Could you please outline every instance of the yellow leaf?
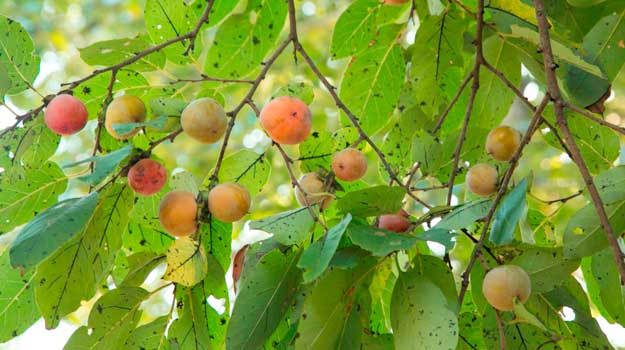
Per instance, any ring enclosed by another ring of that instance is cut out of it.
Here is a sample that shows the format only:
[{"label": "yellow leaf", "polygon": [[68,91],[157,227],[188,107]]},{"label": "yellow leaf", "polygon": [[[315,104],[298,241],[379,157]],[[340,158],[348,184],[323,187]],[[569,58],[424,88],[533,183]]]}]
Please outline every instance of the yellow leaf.
[{"label": "yellow leaf", "polygon": [[198,242],[188,237],[183,237],[176,240],[169,248],[166,255],[167,269],[164,276],[164,279],[180,284],[184,286],[191,287],[202,281],[208,272],[207,257],[203,246]]}]

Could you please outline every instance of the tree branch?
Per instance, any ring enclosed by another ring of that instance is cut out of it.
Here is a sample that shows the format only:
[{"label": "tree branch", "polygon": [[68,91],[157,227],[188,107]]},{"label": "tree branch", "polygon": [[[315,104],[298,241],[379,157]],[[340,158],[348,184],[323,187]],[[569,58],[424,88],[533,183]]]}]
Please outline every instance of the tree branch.
[{"label": "tree branch", "polygon": [[576,164],[586,185],[599,219],[609,245],[612,251],[614,260],[618,269],[621,281],[621,284],[625,285],[625,262],[623,254],[618,243],[618,237],[614,232],[600,196],[593,179],[570,130],[568,124],[564,111],[564,109],[567,105],[562,96],[555,72],[557,65],[554,60],[549,31],[550,27],[542,0],[533,0],[540,35],[540,39],[548,90],[553,99],[556,122],[564,137],[564,141],[569,148],[570,153],[573,160]]}]

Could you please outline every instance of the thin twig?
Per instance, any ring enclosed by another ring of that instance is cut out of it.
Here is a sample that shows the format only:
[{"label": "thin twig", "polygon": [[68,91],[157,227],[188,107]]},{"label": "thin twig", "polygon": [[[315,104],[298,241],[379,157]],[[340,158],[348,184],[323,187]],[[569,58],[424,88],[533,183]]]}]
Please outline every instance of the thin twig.
[{"label": "thin twig", "polygon": [[484,220],[484,225],[482,229],[480,237],[474,248],[468,264],[462,275],[462,282],[459,294],[459,304],[461,305],[469,285],[469,279],[470,273],[488,236],[488,230],[493,217],[500,202],[506,192],[509,183],[520,158],[525,147],[529,142],[533,134],[539,128],[542,113],[549,102],[550,96],[546,95],[538,107],[531,120],[528,129],[524,135],[519,146],[511,158],[509,167],[503,177],[502,182],[490,208]]},{"label": "thin twig", "polygon": [[574,137],[569,128],[565,113],[565,108],[567,105],[562,96],[556,75],[557,64],[555,63],[550,38],[550,25],[546,15],[546,11],[542,0],[533,0],[540,35],[540,39],[548,90],[553,99],[556,122],[570,151],[573,160],[577,166],[585,183],[602,226],[605,236],[612,251],[614,260],[618,269],[621,281],[621,284],[625,285],[625,262],[623,254],[619,246],[618,237],[615,233],[611,225],[602,200],[596,187],[593,178],[581,153]]}]

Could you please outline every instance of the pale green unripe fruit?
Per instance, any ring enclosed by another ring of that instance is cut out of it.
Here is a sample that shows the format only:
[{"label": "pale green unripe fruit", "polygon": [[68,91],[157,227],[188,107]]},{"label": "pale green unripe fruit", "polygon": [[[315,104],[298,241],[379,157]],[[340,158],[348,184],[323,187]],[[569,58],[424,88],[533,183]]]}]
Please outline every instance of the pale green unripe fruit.
[{"label": "pale green unripe fruit", "polygon": [[483,294],[490,305],[499,310],[504,311],[511,311],[514,307],[514,298],[518,299],[521,303],[525,303],[528,299],[531,293],[531,281],[529,276],[521,267],[514,265],[502,265],[490,270],[486,275],[483,281],[482,288]]}]

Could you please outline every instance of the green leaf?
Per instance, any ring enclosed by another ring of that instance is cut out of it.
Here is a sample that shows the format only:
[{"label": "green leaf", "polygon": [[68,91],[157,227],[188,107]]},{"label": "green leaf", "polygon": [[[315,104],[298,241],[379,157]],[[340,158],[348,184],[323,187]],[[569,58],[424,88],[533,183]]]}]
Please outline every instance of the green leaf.
[{"label": "green leaf", "polygon": [[[571,259],[579,258],[592,255],[609,246],[603,229],[600,222],[593,203],[587,205],[572,216],[565,230],[563,241],[564,241],[564,256]],[[625,227],[625,201],[621,201],[604,206],[612,228]]]},{"label": "green leaf", "polygon": [[419,241],[430,241],[442,244],[450,251],[453,246],[452,238],[457,235],[445,229],[432,229],[416,236],[408,234],[397,233],[378,228],[370,225],[357,224],[353,224],[348,227],[348,234],[353,243],[370,252],[375,256],[385,256],[397,250],[406,250],[412,248]]},{"label": "green leaf", "polygon": [[272,99],[282,96],[290,96],[298,98],[306,104],[309,105],[313,102],[315,96],[314,93],[313,87],[310,83],[306,82],[298,82],[296,83],[290,83],[286,85],[282,86],[272,95]]},{"label": "green leaf", "polygon": [[141,288],[133,287],[128,288],[120,288],[110,291],[99,298],[93,307],[89,316],[88,326],[79,327],[72,335],[64,347],[67,350],[80,350],[91,349],[95,350],[116,349],[121,349],[127,339],[133,331],[140,320],[142,312],[139,308],[142,302],[149,296],[148,292]]},{"label": "green leaf", "polygon": [[51,207],[39,214],[24,227],[12,243],[10,248],[11,264],[14,268],[19,268],[23,270],[29,270],[37,265],[46,258],[56,252],[58,248],[75,237],[93,217],[93,212],[98,201],[98,193],[94,192],[84,197],[65,200]]},{"label": "green leaf", "polygon": [[619,166],[607,170],[600,173],[595,177],[594,181],[598,191],[604,204],[611,204],[620,201],[625,200],[625,166]]},{"label": "green leaf", "polygon": [[600,298],[605,309],[612,319],[622,325],[625,325],[625,287],[621,285],[620,280],[619,273],[614,261],[613,255],[611,249],[606,249],[594,254],[591,258],[592,277],[598,285]]},{"label": "green leaf", "polygon": [[357,118],[363,130],[369,135],[373,134],[386,124],[397,104],[402,89],[402,80],[396,78],[405,76],[405,64],[400,47],[395,43],[401,27],[397,25],[387,25],[380,28],[372,45],[355,57],[353,57],[351,62],[344,74],[339,90],[340,97],[350,110]]},{"label": "green leaf", "polygon": [[317,279],[325,271],[329,264],[347,227],[353,218],[348,213],[341,221],[340,223],[328,230],[325,236],[315,242],[304,251],[297,265],[300,268],[304,270],[303,277],[305,283],[308,283]]},{"label": "green leaf", "polygon": [[212,45],[208,52],[204,67],[204,72],[211,76],[217,76],[227,78],[241,78],[258,68],[269,51],[274,45],[284,25],[287,12],[287,6],[285,2],[268,0],[253,0],[248,2],[245,13],[232,15],[219,26]]},{"label": "green leaf", "polygon": [[162,316],[151,322],[135,329],[126,340],[122,350],[164,350],[168,349],[166,341],[165,332],[168,324],[169,318],[168,316]]},{"label": "green leaf", "polygon": [[[138,53],[147,50],[152,46],[149,42],[149,38],[142,36],[136,36],[138,37],[101,41],[90,45],[84,48],[79,49],[80,55],[83,61],[92,66],[110,66],[135,57]],[[141,58],[130,66],[133,69],[139,71],[153,71],[162,69],[165,64],[165,55],[161,50]]]},{"label": "green leaf", "polygon": [[457,317],[450,307],[446,298],[437,285],[412,270],[400,275],[393,293],[391,308],[391,313],[395,346],[397,350],[429,349],[436,350],[442,350],[455,349],[458,339],[458,321]]},{"label": "green leaf", "polygon": [[179,99],[163,97],[154,99],[149,102],[150,109],[155,116],[175,116],[180,117],[184,108],[189,104],[184,101]]},{"label": "green leaf", "polygon": [[[597,174],[612,167],[619,154],[619,139],[618,135],[608,128],[600,125],[582,116],[570,112],[566,114],[568,124],[572,134],[589,169],[592,174]],[[549,144],[557,148],[561,147],[558,141],[552,133],[548,133],[545,138]]]},{"label": "green leaf", "polygon": [[199,187],[197,181],[195,177],[192,173],[185,171],[181,171],[173,174],[169,183],[171,190],[183,190],[188,191],[192,193],[197,196],[199,192]]},{"label": "green leaf", "polygon": [[128,271],[124,278],[118,286],[124,287],[141,286],[149,274],[160,264],[166,259],[162,256],[151,252],[139,252],[127,257],[128,263]]},{"label": "green leaf", "polygon": [[352,312],[364,306],[356,300],[357,289],[367,287],[366,282],[376,266],[369,260],[362,263],[358,268],[351,270],[331,269],[314,287],[304,301],[301,315],[307,315],[300,319],[297,330],[299,335],[295,341],[295,348],[299,350],[312,350],[345,349],[342,343],[343,335],[351,325]]},{"label": "green leaf", "polygon": [[492,201],[488,199],[479,200],[470,202],[458,207],[442,218],[440,222],[435,225],[434,228],[447,229],[459,229],[468,227],[478,220],[486,216],[492,204]]},{"label": "green leaf", "polygon": [[[552,40],[553,53],[557,61],[561,62],[564,65],[571,66],[578,70],[592,75],[598,78],[603,78],[604,74],[599,67],[584,59],[577,53],[567,46],[557,41]],[[515,25],[511,25],[511,35],[514,37],[520,38],[533,45],[540,45],[540,37],[537,31],[532,29]]]},{"label": "green leaf", "polygon": [[132,152],[132,146],[128,145],[113,152],[100,156],[91,157],[81,161],[64,166],[66,167],[70,167],[87,162],[93,161],[95,165],[93,173],[79,177],[79,179],[91,185],[97,185],[113,172],[120,162],[126,158]]},{"label": "green leaf", "polygon": [[9,252],[5,251],[4,253],[0,253],[0,279],[2,282],[0,285],[0,342],[5,342],[17,336],[25,331],[40,318],[40,315],[35,302],[34,289],[34,272],[28,272],[23,275],[21,271],[13,269],[10,264]]},{"label": "green leaf", "polygon": [[459,309],[456,286],[453,273],[443,260],[433,256],[427,255],[419,255],[414,260],[415,270],[414,272],[426,278],[438,287],[447,300],[447,308],[458,315]]},{"label": "green leaf", "polygon": [[0,219],[0,234],[8,231],[17,226],[27,222],[36,215],[41,210],[48,207],[57,202],[57,196],[64,192],[67,186],[67,178],[55,162],[46,162],[39,168],[34,169],[22,168],[18,168],[13,172],[6,172],[0,173]]},{"label": "green leaf", "polygon": [[329,132],[323,130],[319,131],[313,131],[307,139],[299,145],[299,156],[298,160],[300,164],[300,170],[304,173],[319,171],[321,169],[326,170],[330,169],[331,160],[334,153],[334,140],[333,135]]},{"label": "green leaf", "polygon": [[191,287],[203,280],[207,273],[208,269],[206,253],[202,245],[198,242],[187,236],[178,238],[169,248],[167,254],[167,269],[163,279],[168,280],[187,287]]},{"label": "green leaf", "polygon": [[350,213],[355,216],[364,217],[376,216],[382,214],[397,213],[401,208],[403,199],[405,195],[405,190],[399,187],[394,187],[381,185],[347,193],[345,196],[338,201],[338,208],[343,213]]},{"label": "green leaf", "polygon": [[490,0],[489,9],[493,9],[503,11],[520,19],[526,22],[535,26],[537,25],[536,16],[534,9],[531,6],[527,5],[520,1],[494,0]]},{"label": "green leaf", "polygon": [[150,196],[140,196],[136,197],[134,206],[130,214],[130,218],[128,227],[123,236],[123,244],[129,251],[134,253],[146,251],[158,254],[165,254],[169,246],[175,239],[167,233],[161,225],[157,215],[160,202],[162,198],[169,190],[169,184],[166,183],[163,189],[159,192]]},{"label": "green leaf", "polygon": [[509,263],[522,267],[529,274],[532,284],[532,293],[543,293],[551,291],[558,286],[573,272],[579,267],[580,263],[579,259],[568,260],[563,255],[562,248],[547,248],[529,247],[520,255]]},{"label": "green leaf", "polygon": [[[480,88],[476,96],[474,105],[472,122],[482,128],[489,129],[500,124],[503,119],[507,114],[515,98],[514,94],[500,79],[487,69],[480,69]],[[503,40],[496,36],[492,36],[484,41],[484,55],[487,60],[500,71],[517,87],[521,82],[521,64],[519,56],[514,48]]]},{"label": "green leaf", "polygon": [[281,244],[289,246],[298,244],[310,237],[314,225],[314,221],[308,209],[305,207],[284,212],[258,220],[249,222],[249,228],[255,230],[259,230],[272,233],[275,240]]},{"label": "green leaf", "polygon": [[339,17],[334,27],[330,51],[333,59],[336,59],[357,54],[367,48],[376,38],[378,28],[382,25],[390,22],[397,18],[403,11],[402,7],[394,6],[387,6],[376,0],[357,0],[352,3]]},{"label": "green leaf", "polygon": [[245,269],[242,276],[238,294],[227,333],[227,349],[238,350],[255,350],[261,348],[265,341],[273,332],[281,321],[295,296],[298,286],[301,281],[301,272],[297,267],[297,262],[300,254],[293,252],[284,255],[278,250],[273,250],[261,258],[259,262],[250,268]]},{"label": "green leaf", "polygon": [[35,53],[33,42],[29,35],[21,24],[7,17],[0,15],[0,32],[5,33],[0,40],[0,65],[7,74],[8,81],[10,81],[10,86],[6,93],[11,94],[15,94],[26,90],[33,82],[39,71],[40,59]]},{"label": "green leaf", "polygon": [[119,123],[112,124],[112,128],[120,135],[128,134],[132,132],[138,128],[149,127],[157,130],[162,131],[166,125],[168,121],[168,116],[162,116],[160,117],[143,122]]},{"label": "green leaf", "polygon": [[[253,195],[261,191],[263,187],[268,181],[271,171],[271,167],[270,163],[266,158],[264,153],[259,154],[249,150],[240,150],[224,158],[219,173],[219,178],[220,182],[235,182],[247,188],[248,192]],[[204,185],[208,185],[211,181],[210,176],[204,180]]]},{"label": "green leaf", "polygon": [[[145,5],[144,12],[144,18],[148,34],[153,43],[159,44],[189,32],[193,29],[198,20],[197,14],[184,0],[148,0]],[[196,48],[187,55],[184,55],[188,41],[184,40],[163,49],[167,59],[177,64],[183,64],[188,63],[189,59],[195,60],[195,56],[200,56],[202,41],[200,36],[195,42]]]},{"label": "green leaf", "polygon": [[77,235],[74,239],[68,242],[49,258],[39,265],[35,276],[36,286],[35,291],[37,303],[46,323],[48,329],[57,328],[61,318],[78,308],[82,300],[88,300],[95,294],[97,286],[108,274],[114,262],[115,257],[121,246],[121,237],[126,228],[128,221],[128,214],[132,208],[134,196],[130,188],[122,185],[112,185],[108,191],[101,193],[99,201],[92,218],[82,232]]},{"label": "green leaf", "polygon": [[586,59],[589,63],[597,65],[606,73],[607,77],[610,81],[614,80],[625,62],[625,44],[622,43],[625,36],[625,10],[618,13],[613,13],[599,20],[585,37],[583,43],[583,48],[586,53]]},{"label": "green leaf", "polygon": [[495,214],[489,239],[496,245],[504,245],[509,243],[513,240],[518,221],[523,213],[526,206],[527,178],[524,178],[518,185],[509,192],[499,206]]},{"label": "green leaf", "polygon": [[24,127],[19,127],[0,138],[0,147],[3,153],[0,157],[0,166],[6,170],[23,164],[31,168],[38,168],[50,158],[55,152],[60,141],[60,136],[51,131],[44,122],[44,118],[37,114],[35,119],[24,123]]},{"label": "green leaf", "polygon": [[[215,286],[211,284],[212,279],[208,278],[202,283],[197,285],[192,288],[180,287],[176,289],[177,308],[178,318],[172,323],[167,332],[169,345],[170,349],[190,350],[213,349],[221,349],[225,348],[224,340],[228,319],[227,308],[224,314],[218,314],[207,302],[207,298],[213,294],[218,298],[227,298],[227,290],[218,291]],[[222,284],[224,283],[223,279],[224,271],[215,263],[215,269],[211,268],[211,272],[222,277]]]}]

